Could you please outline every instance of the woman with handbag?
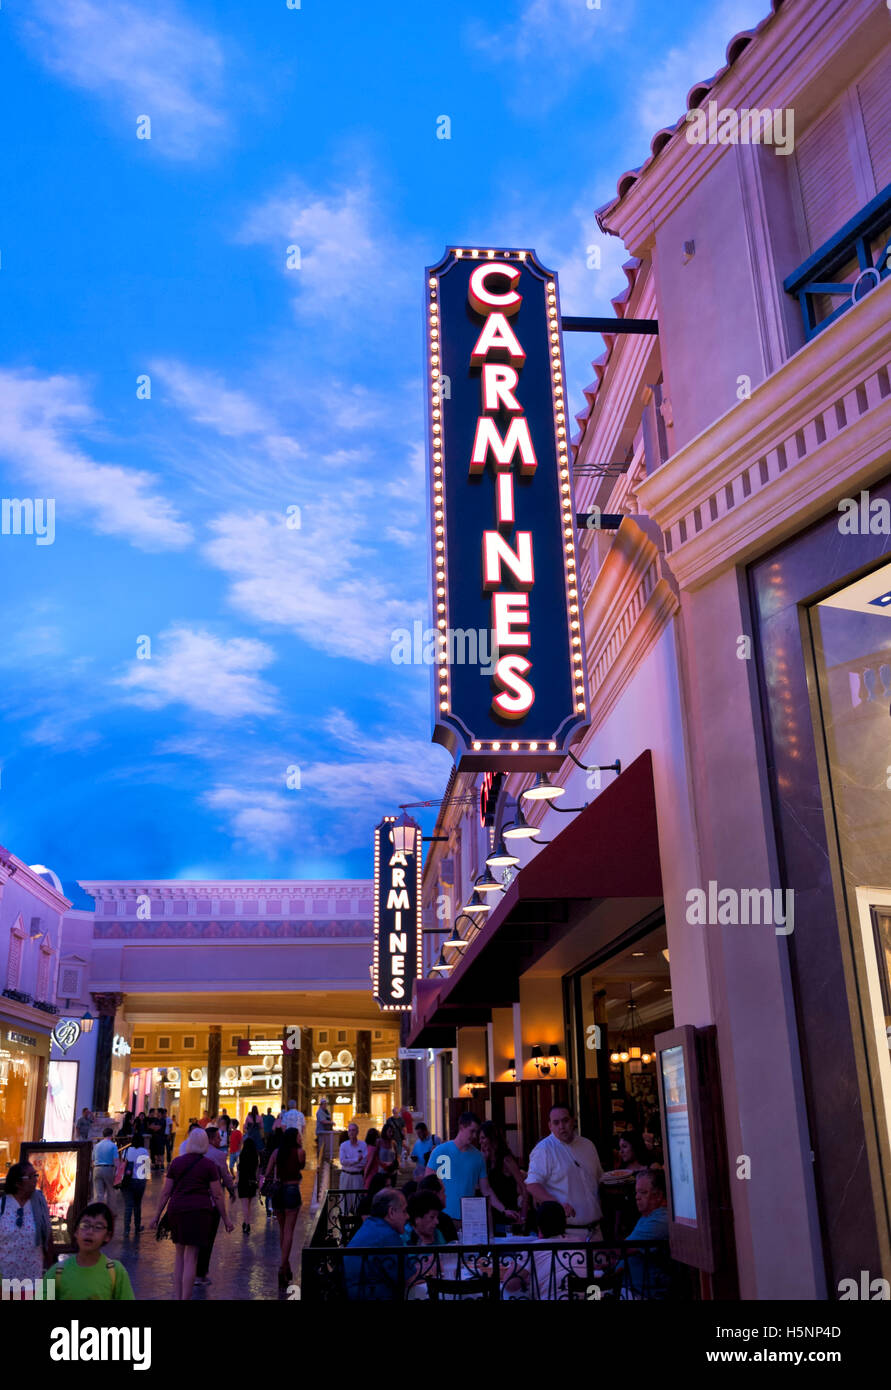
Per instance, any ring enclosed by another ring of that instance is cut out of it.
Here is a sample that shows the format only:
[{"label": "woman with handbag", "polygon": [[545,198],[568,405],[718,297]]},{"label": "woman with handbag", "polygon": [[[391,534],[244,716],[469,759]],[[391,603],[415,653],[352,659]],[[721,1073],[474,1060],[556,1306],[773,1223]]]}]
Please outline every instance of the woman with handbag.
[{"label": "woman with handbag", "polygon": [[300,1185],[302,1169],[305,1165],[305,1153],[301,1145],[300,1131],[295,1127],[285,1131],[278,1147],[270,1157],[265,1176],[264,1192],[270,1180],[272,1202],[280,1228],[280,1263],[278,1275],[279,1288],[285,1288],[293,1277],[289,1261],[290,1251],[301,1202]]},{"label": "woman with handbag", "polygon": [[183,1300],[191,1296],[200,1248],[210,1244],[214,1229],[213,1212],[215,1206],[227,1233],[233,1231],[233,1223],[228,1219],[217,1165],[207,1158],[208,1140],[204,1130],[197,1128],[188,1137],[186,1153],[170,1164],[162,1191],[158,1215],[151,1224],[160,1240],[169,1233],[174,1243],[176,1254],[174,1273],[174,1300]]}]

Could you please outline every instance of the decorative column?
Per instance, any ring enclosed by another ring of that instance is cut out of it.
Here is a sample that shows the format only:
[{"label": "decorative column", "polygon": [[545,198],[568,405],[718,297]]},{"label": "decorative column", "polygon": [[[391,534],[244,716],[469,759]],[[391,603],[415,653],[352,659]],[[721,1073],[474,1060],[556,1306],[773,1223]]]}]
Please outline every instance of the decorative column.
[{"label": "decorative column", "polygon": [[95,1114],[107,1114],[110,1094],[112,1063],[112,1051],[115,1017],[117,1009],[123,1001],[123,995],[115,993],[92,993],[91,997],[98,1016],[92,1107]]},{"label": "decorative column", "polygon": [[301,1027],[300,1034],[300,1049],[297,1055],[297,1095],[298,1107],[309,1121],[313,1111],[312,1083],[313,1029]]},{"label": "decorative column", "polygon": [[371,1047],[372,1035],[370,1030],[359,1030],[357,1034],[355,1067],[356,1091],[356,1112],[362,1116],[371,1115]]},{"label": "decorative column", "polygon": [[210,1117],[214,1119],[218,1113],[221,1057],[221,1025],[210,1024],[209,1030],[207,1069],[207,1088],[206,1109]]},{"label": "decorative column", "polygon": [[301,1054],[301,1048],[288,1049],[288,1041],[289,1031],[293,1037],[293,1028],[284,1027],[282,1035],[282,1079],[281,1108],[286,1110],[291,1099],[297,1100],[299,1108],[300,1077],[299,1073]]}]

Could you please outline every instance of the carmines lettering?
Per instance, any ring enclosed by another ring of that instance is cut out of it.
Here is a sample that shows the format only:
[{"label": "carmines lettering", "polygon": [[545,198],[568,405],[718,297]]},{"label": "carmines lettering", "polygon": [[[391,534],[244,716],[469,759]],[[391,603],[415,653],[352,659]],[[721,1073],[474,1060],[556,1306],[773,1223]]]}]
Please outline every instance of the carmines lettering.
[{"label": "carmines lettering", "polygon": [[388,950],[390,957],[391,980],[390,995],[391,999],[402,1000],[405,996],[405,961],[408,948],[408,934],[402,924],[402,911],[410,912],[411,906],[405,878],[408,867],[407,856],[397,850],[390,859],[388,866],[392,872],[386,905],[387,909],[394,911],[394,929],[389,934]]},{"label": "carmines lettering", "polygon": [[[533,533],[515,530],[515,466],[521,478],[533,478],[538,465],[524,409],[515,393],[526,354],[508,320],[520,310],[523,296],[515,289],[521,274],[520,266],[494,261],[478,266],[469,277],[468,302],[486,320],[471,354],[471,365],[481,367],[481,411],[477,422],[469,469],[471,476],[480,475],[491,457],[495,473],[496,529],[484,531],[482,546],[482,582],[484,591],[491,594],[494,648],[499,654],[493,678],[497,691],[491,707],[503,719],[518,720],[530,712],[536,695],[527,675],[533,666],[527,654],[531,645],[529,607],[529,592],[534,584]],[[502,411],[509,421],[503,434],[496,417]],[[513,576],[514,588],[504,588],[505,568]],[[490,287],[492,280],[508,283],[506,290]]]},{"label": "carmines lettering", "polygon": [[132,1362],[134,1371],[145,1371],[151,1367],[151,1328],[101,1327],[81,1326],[78,1320],[72,1320],[68,1327],[60,1326],[53,1328],[51,1333],[50,1358],[54,1361],[72,1362],[85,1361],[117,1361]]}]

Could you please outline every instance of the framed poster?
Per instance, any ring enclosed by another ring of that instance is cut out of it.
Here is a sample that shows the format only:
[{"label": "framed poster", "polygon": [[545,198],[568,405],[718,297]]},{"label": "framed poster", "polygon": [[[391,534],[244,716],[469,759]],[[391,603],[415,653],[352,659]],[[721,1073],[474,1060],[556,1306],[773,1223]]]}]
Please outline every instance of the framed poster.
[{"label": "framed poster", "polygon": [[44,1195],[49,1207],[54,1245],[57,1253],[72,1253],[77,1249],[69,1233],[69,1217],[88,1204],[90,1195],[92,1145],[89,1141],[67,1142],[46,1141],[42,1142],[25,1142],[20,1147],[19,1161],[32,1163],[38,1174],[38,1187]]},{"label": "framed poster", "polygon": [[675,1258],[707,1272],[716,1269],[711,1214],[713,1200],[706,1157],[705,1131],[712,1129],[702,1110],[710,1097],[702,1092],[696,1028],[686,1025],[656,1036],[657,1071],[670,1225],[670,1249]]},{"label": "framed poster", "polygon": [[79,1065],[77,1060],[66,1061],[51,1058],[49,1062],[43,1138],[45,1142],[57,1141],[66,1142],[74,1137],[75,1111]]}]

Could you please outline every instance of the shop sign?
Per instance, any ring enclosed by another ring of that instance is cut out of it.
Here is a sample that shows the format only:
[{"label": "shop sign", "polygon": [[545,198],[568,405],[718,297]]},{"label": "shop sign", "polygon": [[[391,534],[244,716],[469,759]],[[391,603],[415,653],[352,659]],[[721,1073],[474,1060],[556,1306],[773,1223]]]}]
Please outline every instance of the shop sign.
[{"label": "shop sign", "polygon": [[[588,721],[584,650],[577,577],[570,462],[557,281],[530,250],[454,249],[427,271],[429,445],[433,602],[438,640],[433,739],[447,746],[460,769],[555,770]],[[467,633],[489,632],[490,659],[484,664],[466,659]]]},{"label": "shop sign", "polygon": [[283,1043],[281,1038],[273,1039],[243,1039],[238,1040],[237,1056],[249,1056],[282,1055]]},{"label": "shop sign", "polygon": [[76,1044],[81,1034],[81,1024],[75,1019],[64,1019],[58,1021],[51,1033],[51,1043],[58,1047],[64,1054]]},{"label": "shop sign", "polygon": [[27,1047],[36,1048],[37,1044],[37,1038],[29,1035],[25,1035],[12,1030],[7,1030],[7,1036],[8,1040],[14,1043]]},{"label": "shop sign", "polygon": [[112,1045],[112,1055],[119,1057],[123,1057],[131,1053],[131,1047],[126,1038],[121,1035],[114,1035]]},{"label": "shop sign", "polygon": [[494,825],[498,798],[504,774],[488,771],[483,774],[479,790],[479,816],[481,828]]},{"label": "shop sign", "polygon": [[402,1011],[411,1009],[412,981],[420,975],[422,958],[421,915],[421,828],[406,816],[396,828],[395,818],[390,816],[383,819],[374,831],[374,935],[372,977],[373,994],[381,1009],[387,1011]]},{"label": "shop sign", "polygon": [[398,1052],[398,1060],[425,1061],[426,1053],[424,1049],[412,1049],[399,1047]]},{"label": "shop sign", "polygon": [[316,1089],[335,1089],[339,1087],[353,1087],[355,1082],[355,1072],[350,1070],[324,1072],[318,1071],[312,1074],[312,1087]]}]

